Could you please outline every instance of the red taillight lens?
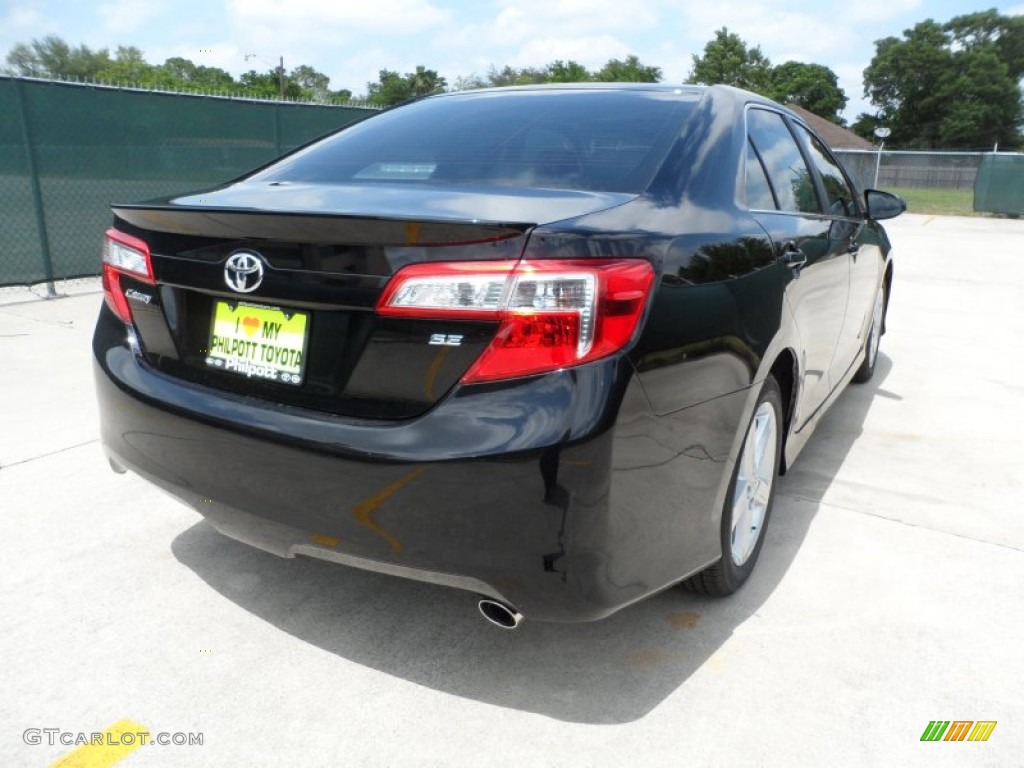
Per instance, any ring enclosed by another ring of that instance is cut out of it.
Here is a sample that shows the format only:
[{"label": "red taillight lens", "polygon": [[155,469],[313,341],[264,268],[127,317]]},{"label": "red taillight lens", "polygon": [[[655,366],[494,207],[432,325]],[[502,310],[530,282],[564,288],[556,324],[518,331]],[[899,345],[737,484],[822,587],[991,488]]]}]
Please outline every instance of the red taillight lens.
[{"label": "red taillight lens", "polygon": [[144,241],[111,228],[106,231],[103,247],[102,262],[103,269],[102,282],[106,302],[122,321],[128,323],[132,321],[131,311],[120,284],[120,278],[122,274],[147,283],[154,283],[149,248]]},{"label": "red taillight lens", "polygon": [[517,262],[460,262],[415,264],[397,272],[378,302],[377,311],[386,316],[480,320],[493,320],[500,324],[494,340],[462,378],[466,384],[534,374],[592,361],[620,350],[632,340],[653,281],[654,271],[648,262],[641,260],[528,260]]}]

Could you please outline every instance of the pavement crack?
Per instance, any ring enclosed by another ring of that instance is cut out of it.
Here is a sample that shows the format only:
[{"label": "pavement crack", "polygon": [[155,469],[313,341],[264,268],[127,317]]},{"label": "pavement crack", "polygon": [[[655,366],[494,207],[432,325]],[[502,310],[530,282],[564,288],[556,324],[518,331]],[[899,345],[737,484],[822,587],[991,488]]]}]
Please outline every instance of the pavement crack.
[{"label": "pavement crack", "polygon": [[63,453],[100,442],[97,437],[87,441],[38,455],[4,464],[0,464],[0,470],[24,464]]},{"label": "pavement crack", "polygon": [[864,515],[914,528],[918,528],[932,532],[949,536],[977,543],[982,543],[1007,550],[1024,553],[1024,548],[972,536],[956,532],[904,520],[886,515],[827,502],[800,495],[778,491],[779,495],[793,499],[856,514]]}]

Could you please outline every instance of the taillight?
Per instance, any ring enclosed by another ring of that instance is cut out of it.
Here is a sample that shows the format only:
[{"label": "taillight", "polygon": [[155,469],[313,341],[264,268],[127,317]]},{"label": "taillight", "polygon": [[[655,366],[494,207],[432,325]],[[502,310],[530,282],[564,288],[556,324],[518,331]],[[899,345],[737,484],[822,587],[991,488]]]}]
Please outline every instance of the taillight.
[{"label": "taillight", "polygon": [[491,343],[462,378],[466,384],[534,374],[589,362],[609,355],[625,347],[634,336],[653,282],[654,272],[650,264],[642,260],[523,260],[519,262],[459,262],[414,264],[401,269],[388,284],[376,307],[379,314],[387,316],[498,321],[499,327]]},{"label": "taillight", "polygon": [[122,321],[128,323],[132,321],[131,311],[120,284],[120,276],[123,274],[144,282],[154,283],[149,248],[144,241],[111,228],[106,231],[103,245],[102,262],[102,283],[106,302]]}]

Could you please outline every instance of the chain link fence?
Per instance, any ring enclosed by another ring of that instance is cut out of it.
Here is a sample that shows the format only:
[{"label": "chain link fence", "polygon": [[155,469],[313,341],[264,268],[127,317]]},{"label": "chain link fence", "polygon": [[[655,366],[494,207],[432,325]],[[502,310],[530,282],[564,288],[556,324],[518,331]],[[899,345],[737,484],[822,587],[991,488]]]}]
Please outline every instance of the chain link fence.
[{"label": "chain link fence", "polygon": [[[366,107],[321,105],[146,91],[105,86],[0,76],[0,233],[0,292],[7,286],[42,285],[52,295],[54,281],[97,275],[100,234],[109,224],[112,202],[131,202],[200,189],[229,180],[315,138],[373,113]],[[974,190],[982,160],[994,153],[840,150],[836,153],[860,188]],[[1009,185],[1019,186],[1024,175],[1015,169]]]},{"label": "chain link fence", "polygon": [[101,235],[110,222],[110,205],[115,202],[133,202],[212,186],[235,177],[317,137],[371,114],[369,109],[158,92],[0,76],[0,248],[0,287],[44,284],[52,294],[54,281],[97,275]]},{"label": "chain link fence", "polygon": [[973,190],[980,164],[987,153],[977,152],[872,151],[866,150],[834,150],[837,156],[855,181],[862,189],[873,188],[913,188]]}]

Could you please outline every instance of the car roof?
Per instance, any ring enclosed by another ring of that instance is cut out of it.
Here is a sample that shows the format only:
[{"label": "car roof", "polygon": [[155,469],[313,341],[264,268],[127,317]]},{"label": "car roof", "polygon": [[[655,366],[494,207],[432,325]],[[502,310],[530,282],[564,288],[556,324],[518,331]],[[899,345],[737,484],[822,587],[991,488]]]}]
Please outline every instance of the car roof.
[{"label": "car roof", "polygon": [[684,84],[621,82],[573,82],[571,83],[548,83],[490,87],[433,94],[428,98],[443,98],[471,94],[514,92],[543,91],[650,91],[684,94],[683,93],[699,94],[707,90],[709,86]]},{"label": "car roof", "polygon": [[715,85],[704,85],[660,83],[612,82],[576,82],[572,83],[550,83],[492,87],[459,91],[450,91],[412,99],[404,104],[427,100],[471,97],[479,95],[511,93],[546,92],[558,91],[564,93],[583,92],[650,92],[707,97],[747,104],[754,103],[772,107],[803,123],[804,121],[785,106],[762,95],[732,86],[719,84]]}]

